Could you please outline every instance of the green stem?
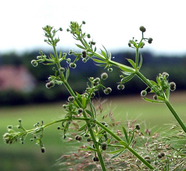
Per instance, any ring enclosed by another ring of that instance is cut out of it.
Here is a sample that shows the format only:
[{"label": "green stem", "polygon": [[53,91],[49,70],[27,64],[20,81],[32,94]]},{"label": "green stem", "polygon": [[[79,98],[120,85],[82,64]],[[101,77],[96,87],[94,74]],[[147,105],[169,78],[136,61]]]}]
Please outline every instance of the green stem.
[{"label": "green stem", "polygon": [[186,133],[186,127],[182,120],[180,118],[176,111],[174,109],[170,102],[167,100],[165,100],[165,103],[166,105],[169,109],[179,124],[185,133]]},{"label": "green stem", "polygon": [[136,48],[136,56],[135,60],[136,64],[136,68],[138,68],[139,58],[139,50],[140,49]]},{"label": "green stem", "polygon": [[[166,105],[169,109],[179,124],[185,133],[186,133],[186,127],[182,120],[180,118],[176,111],[175,111],[173,107],[169,101],[168,99],[167,101],[165,96],[164,98],[165,99],[164,101]],[[143,74],[138,71],[136,71],[136,74],[149,88],[153,89],[154,91],[157,95],[161,96],[161,93],[158,91],[157,91],[154,89],[153,88],[153,85],[151,83]]]},{"label": "green stem", "polygon": [[124,141],[110,130],[104,126],[104,125],[97,121],[94,122],[107,132],[114,138],[118,141],[122,142],[123,145],[124,143],[125,148],[126,148],[134,155],[142,162],[149,168],[151,169],[155,169],[144,159],[136,152]]},{"label": "green stem", "polygon": [[[101,152],[99,148],[99,145],[97,143],[96,138],[92,129],[89,121],[87,120],[86,123],[88,127],[88,129],[90,133],[92,139],[95,147],[96,149],[96,150],[99,160],[100,163],[102,168],[102,171],[106,171],[105,163],[104,162]],[[83,111],[83,115],[86,120],[87,118],[87,116],[85,112],[86,111]]]},{"label": "green stem", "polygon": [[137,71],[136,70],[136,75],[150,88],[154,87],[153,86],[152,84],[141,72]]}]

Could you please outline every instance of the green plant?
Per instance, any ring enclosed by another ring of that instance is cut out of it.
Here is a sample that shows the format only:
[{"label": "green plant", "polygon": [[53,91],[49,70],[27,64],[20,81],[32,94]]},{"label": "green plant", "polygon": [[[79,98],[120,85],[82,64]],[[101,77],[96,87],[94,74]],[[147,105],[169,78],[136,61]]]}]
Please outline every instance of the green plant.
[{"label": "green plant", "polygon": [[[53,69],[54,74],[49,76],[46,84],[46,88],[49,89],[57,85],[64,85],[69,93],[68,102],[62,106],[66,112],[65,117],[47,124],[42,121],[34,124],[34,128],[27,130],[22,124],[22,120],[19,119],[17,127],[18,131],[11,126],[8,126],[8,132],[2,136],[7,144],[12,144],[20,139],[21,143],[24,143],[24,140],[28,134],[33,134],[31,140],[36,142],[36,144],[40,146],[41,152],[45,153],[45,148],[43,142],[43,138],[44,130],[51,125],[56,124],[62,124],[56,128],[62,131],[64,140],[68,136],[68,132],[71,125],[73,125],[76,131],[75,136],[75,141],[81,141],[86,138],[88,142],[87,143],[86,150],[91,151],[93,155],[92,161],[99,162],[103,171],[105,171],[107,167],[107,153],[105,153],[109,147],[110,151],[109,154],[114,154],[113,158],[120,156],[127,151],[148,169],[155,169],[156,165],[155,163],[151,164],[152,157],[143,156],[138,150],[133,148],[136,141],[137,135],[141,134],[139,125],[133,126],[129,126],[129,128],[122,127],[123,134],[116,133],[110,128],[106,122],[99,121],[97,118],[98,113],[92,100],[97,92],[101,89],[106,95],[110,94],[112,91],[112,87],[105,87],[103,83],[109,77],[107,73],[103,72],[100,77],[92,78],[91,76],[88,80],[87,87],[82,94],[74,91],[68,83],[68,79],[70,75],[70,68],[75,69],[77,66],[76,62],[81,59],[85,63],[90,59],[97,63],[98,66],[103,67],[109,72],[113,71],[113,66],[121,69],[122,75],[119,75],[121,79],[117,87],[120,91],[125,88],[125,84],[135,76],[139,77],[147,86],[146,90],[142,90],[141,95],[144,100],[155,103],[164,103],[169,109],[185,133],[186,133],[186,128],[183,122],[172,106],[169,100],[170,92],[175,90],[176,86],[173,82],[169,83],[168,80],[169,75],[165,72],[157,76],[155,81],[147,79],[140,71],[143,61],[142,55],[139,55],[139,49],[144,48],[145,42],[152,43],[153,38],[144,38],[145,27],[141,26],[140,30],[142,33],[142,37],[139,42],[133,38],[129,42],[129,47],[134,48],[136,51],[135,61],[127,59],[131,66],[124,65],[113,60],[111,53],[107,51],[104,46],[100,53],[97,52],[96,44],[91,38],[90,34],[87,34],[82,31],[82,26],[86,23],[83,21],[81,25],[76,22],[71,22],[67,31],[71,33],[74,39],[80,43],[75,45],[83,51],[81,52],[75,52],[71,49],[68,54],[75,56],[75,59],[67,58],[67,54],[62,52],[58,53],[56,49],[57,43],[61,40],[55,36],[58,31],[62,31],[62,27],[57,30],[50,26],[47,26],[43,28],[45,35],[45,42],[49,44],[53,49],[53,54],[46,56],[41,50],[39,56],[31,61],[31,64],[36,68],[40,62],[45,65],[54,65]],[[145,96],[148,94],[147,90],[151,90],[148,92],[154,94],[153,99],[150,99]],[[64,67],[61,62],[65,60],[69,67]],[[159,154],[159,158],[165,157],[163,152]],[[170,163],[165,162],[167,168]],[[145,132],[149,134],[149,131]],[[132,159],[131,162],[135,162]]]}]

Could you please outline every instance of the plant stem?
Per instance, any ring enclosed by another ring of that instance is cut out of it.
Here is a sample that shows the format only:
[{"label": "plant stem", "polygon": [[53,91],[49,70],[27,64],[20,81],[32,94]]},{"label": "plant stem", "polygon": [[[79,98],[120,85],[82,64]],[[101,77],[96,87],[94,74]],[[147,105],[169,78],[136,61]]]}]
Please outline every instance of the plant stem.
[{"label": "plant stem", "polygon": [[110,130],[100,123],[101,122],[96,121],[94,122],[107,132],[114,138],[120,142],[122,142],[123,145],[124,143],[125,148],[126,148],[134,155],[142,162],[150,169],[155,169],[144,159],[136,152],[124,141]]},{"label": "plant stem", "polygon": [[[87,120],[86,123],[88,127],[88,129],[90,133],[92,139],[95,147],[96,149],[96,150],[99,160],[100,163],[102,168],[102,171],[106,171],[105,163],[104,162],[101,152],[99,148],[99,144],[98,146],[94,133],[92,129],[89,121]],[[86,120],[87,118],[87,116],[85,112],[86,111],[83,111],[83,115]]]},{"label": "plant stem", "polygon": [[169,109],[179,124],[185,133],[186,133],[186,127],[182,120],[180,118],[176,111],[174,109],[170,102],[167,100],[165,100],[165,103],[166,105]]}]

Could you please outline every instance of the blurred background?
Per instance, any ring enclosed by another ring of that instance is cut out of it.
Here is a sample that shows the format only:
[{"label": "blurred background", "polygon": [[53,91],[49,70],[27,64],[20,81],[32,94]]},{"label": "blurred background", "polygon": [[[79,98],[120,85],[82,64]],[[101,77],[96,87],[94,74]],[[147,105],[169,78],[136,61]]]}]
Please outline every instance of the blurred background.
[{"label": "blurred background", "polygon": [[[39,65],[36,69],[29,62],[38,55],[41,49],[47,56],[53,50],[45,43],[42,28],[46,25],[50,25],[56,28],[62,27],[64,31],[59,33],[60,41],[58,45],[58,51],[67,52],[71,49],[78,51],[75,45],[75,41],[70,34],[66,31],[71,21],[76,21],[80,23],[84,20],[86,23],[83,28],[85,32],[89,33],[96,43],[98,50],[103,44],[116,60],[124,64],[128,64],[125,58],[130,58],[134,59],[136,52],[128,47],[128,41],[134,37],[140,40],[141,34],[138,28],[142,25],[146,27],[145,37],[153,37],[153,44],[146,44],[144,48],[141,52],[143,56],[144,60],[143,66],[141,71],[148,79],[155,79],[158,73],[168,72],[170,76],[169,80],[176,82],[178,94],[183,95],[176,98],[182,97],[182,101],[178,103],[184,105],[179,108],[181,113],[186,109],[184,104],[186,87],[186,46],[185,42],[186,38],[186,29],[185,18],[186,14],[184,0],[177,2],[170,0],[160,1],[136,0],[132,1],[118,0],[114,1],[98,0],[91,1],[83,0],[70,0],[66,1],[62,0],[36,0],[29,1],[19,0],[9,0],[1,2],[0,21],[1,25],[0,30],[0,96],[0,110],[1,124],[0,131],[2,136],[6,130],[6,126],[11,124],[16,127],[17,119],[24,118],[26,127],[29,128],[35,123],[43,119],[47,122],[62,116],[63,112],[62,107],[62,101],[66,100],[68,94],[63,86],[56,86],[48,91],[44,86],[49,75],[53,73],[52,67]],[[58,170],[62,168],[55,166],[56,160],[67,150],[58,133],[56,127],[50,129],[46,137],[46,143],[48,150],[46,154],[40,154],[40,149],[28,141],[25,145],[18,144],[11,146],[5,145],[2,139],[0,141],[0,170],[36,170]],[[91,60],[86,63],[78,62],[76,70],[71,70],[71,75],[69,81],[75,91],[82,93],[86,87],[87,78],[91,76],[95,77],[99,76],[105,70],[96,66]],[[114,68],[114,72],[109,73],[109,79],[105,84],[112,87],[113,91],[111,95],[115,100],[136,95],[140,102],[139,92],[146,87],[138,78],[134,78],[131,82],[127,83],[125,90],[119,92],[116,88],[117,84],[120,80],[120,71]],[[133,106],[136,101],[130,101],[130,105]],[[131,110],[123,111],[125,112],[134,112],[131,106]],[[140,110],[132,116],[138,116]],[[104,94],[100,91],[98,98]],[[50,142],[51,138],[55,139],[54,142]],[[144,112],[144,119],[146,117]]]}]

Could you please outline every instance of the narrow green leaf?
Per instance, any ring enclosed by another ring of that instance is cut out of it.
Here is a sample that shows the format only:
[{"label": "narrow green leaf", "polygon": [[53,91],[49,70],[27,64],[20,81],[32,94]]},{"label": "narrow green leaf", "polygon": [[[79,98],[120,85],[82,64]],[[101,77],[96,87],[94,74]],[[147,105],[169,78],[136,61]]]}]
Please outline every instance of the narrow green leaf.
[{"label": "narrow green leaf", "polygon": [[143,63],[143,58],[141,53],[140,56],[140,62],[138,68],[140,69]]},{"label": "narrow green leaf", "polygon": [[124,141],[119,141],[119,143],[125,147],[128,146],[128,143]]},{"label": "narrow green leaf", "polygon": [[70,69],[68,67],[66,71],[66,76],[65,77],[67,81],[70,74]]},{"label": "narrow green leaf", "polygon": [[81,96],[77,91],[76,94],[79,100],[82,101],[82,97]]},{"label": "narrow green leaf", "polygon": [[123,71],[133,73],[135,72],[134,69],[128,66],[124,65],[118,65],[119,68]]},{"label": "narrow green leaf", "polygon": [[161,86],[161,83],[159,77],[157,75],[156,80],[159,86]]},{"label": "narrow green leaf", "polygon": [[86,49],[84,47],[78,44],[75,45],[81,49]]},{"label": "narrow green leaf", "polygon": [[100,49],[101,50],[101,54],[105,57],[107,57],[105,52],[104,51]]},{"label": "narrow green leaf", "polygon": [[84,96],[82,96],[82,105],[83,109],[86,108],[86,97]]},{"label": "narrow green leaf", "polygon": [[134,136],[134,131],[133,129],[132,134],[130,137],[129,144],[131,144],[132,140],[133,142]]},{"label": "narrow green leaf", "polygon": [[125,83],[131,80],[135,75],[136,74],[133,74],[126,76],[122,78],[122,83]]},{"label": "narrow green leaf", "polygon": [[113,154],[123,151],[123,147],[122,149],[114,150],[115,151],[110,151],[109,154]]},{"label": "narrow green leaf", "polygon": [[143,101],[144,100],[148,102],[155,103],[163,103],[165,102],[153,100],[148,98],[143,97]]},{"label": "narrow green leaf", "polygon": [[[87,150],[97,152],[97,150],[91,147],[87,147]],[[86,150],[86,149],[85,148],[85,150]]]},{"label": "narrow green leaf", "polygon": [[134,67],[132,68],[136,68],[136,66],[135,62],[131,59],[127,59],[127,61]]},{"label": "narrow green leaf", "polygon": [[50,53],[50,56],[54,61],[55,59],[54,55]]},{"label": "narrow green leaf", "polygon": [[51,62],[53,63],[43,63],[43,65],[55,65],[55,63]]},{"label": "narrow green leaf", "polygon": [[108,63],[106,62],[105,61],[93,58],[93,62],[94,61],[98,63]]},{"label": "narrow green leaf", "polygon": [[150,81],[153,85],[157,86],[157,83],[155,81],[151,80]]},{"label": "narrow green leaf", "polygon": [[92,116],[92,112],[90,110],[86,109],[85,111],[91,116]]},{"label": "narrow green leaf", "polygon": [[126,130],[122,125],[123,133],[124,131],[125,138],[128,144],[129,142],[128,135]]},{"label": "narrow green leaf", "polygon": [[119,153],[111,157],[111,159],[112,159],[120,155],[124,150],[121,150]]},{"label": "narrow green leaf", "polygon": [[62,51],[60,51],[59,55],[59,59],[60,59],[62,55]]},{"label": "narrow green leaf", "polygon": [[85,125],[84,125],[77,130],[80,131],[81,131],[85,129],[87,125],[86,123]]}]

